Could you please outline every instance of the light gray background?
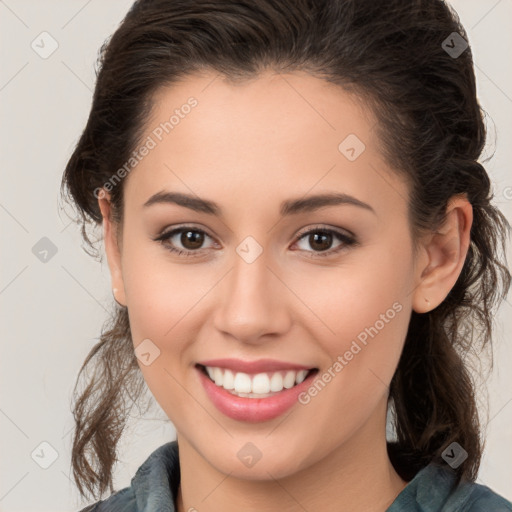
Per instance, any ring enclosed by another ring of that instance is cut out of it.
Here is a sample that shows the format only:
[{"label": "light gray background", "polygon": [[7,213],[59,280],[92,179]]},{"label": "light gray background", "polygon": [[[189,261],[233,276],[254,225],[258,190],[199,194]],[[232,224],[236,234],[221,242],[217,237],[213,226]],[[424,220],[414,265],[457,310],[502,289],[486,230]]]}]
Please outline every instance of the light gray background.
[{"label": "light gray background", "polygon": [[[73,421],[70,409],[71,391],[83,360],[97,339],[112,302],[108,265],[93,260],[82,250],[79,230],[59,208],[59,186],[64,166],[87,120],[95,77],[94,66],[100,46],[115,29],[133,0],[45,0],[0,0],[1,69],[0,74],[1,129],[0,133],[2,182],[0,193],[0,224],[2,231],[2,253],[0,283],[1,330],[0,463],[0,511],[72,511],[84,506],[70,477],[70,455]],[[489,115],[488,125],[490,135],[486,155],[491,155],[497,133],[496,153],[487,166],[494,184],[496,200],[508,218],[512,219],[512,177],[510,171],[512,156],[512,75],[510,61],[512,50],[512,0],[457,0],[452,2],[469,34],[475,58],[480,101]],[[489,384],[491,422],[487,429],[487,445],[478,480],[512,500],[510,465],[512,458],[512,378],[511,307],[509,298],[496,318],[496,367]],[[121,442],[115,477],[116,490],[127,486],[138,467],[155,448],[174,438],[174,428],[157,405],[144,421],[133,422]],[[30,46],[42,31],[48,31],[60,46],[48,59],[42,59]],[[32,253],[32,248],[44,236],[55,244],[58,252],[44,264]],[[48,442],[57,451],[57,460],[47,469],[41,468],[30,455],[34,452],[46,454],[39,461],[50,461],[51,450],[39,445]]]}]

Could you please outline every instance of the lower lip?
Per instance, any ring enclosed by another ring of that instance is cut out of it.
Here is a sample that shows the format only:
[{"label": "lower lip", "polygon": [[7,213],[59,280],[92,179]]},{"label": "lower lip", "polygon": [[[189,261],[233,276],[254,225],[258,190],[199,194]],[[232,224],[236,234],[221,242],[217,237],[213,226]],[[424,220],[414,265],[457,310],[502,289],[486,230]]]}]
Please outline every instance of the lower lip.
[{"label": "lower lip", "polygon": [[252,422],[260,422],[270,420],[279,416],[292,407],[298,400],[298,396],[308,388],[318,371],[311,372],[303,382],[289,389],[284,388],[281,392],[266,398],[249,398],[241,397],[232,394],[223,388],[218,386],[204,374],[200,368],[196,367],[201,381],[208,396],[220,412],[233,419],[241,421]]}]

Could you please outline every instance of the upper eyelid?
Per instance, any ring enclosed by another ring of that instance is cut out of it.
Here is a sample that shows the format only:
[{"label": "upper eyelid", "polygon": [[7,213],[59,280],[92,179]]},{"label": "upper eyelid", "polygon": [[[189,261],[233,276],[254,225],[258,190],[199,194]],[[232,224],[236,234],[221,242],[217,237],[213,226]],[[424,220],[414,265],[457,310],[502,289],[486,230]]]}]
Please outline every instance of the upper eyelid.
[{"label": "upper eyelid", "polygon": [[319,225],[315,225],[300,229],[296,236],[296,239],[300,239],[305,235],[311,232],[319,231],[332,232],[339,235],[344,236],[348,238],[355,239],[356,235],[350,231],[346,229],[342,228],[336,228],[327,226]]}]

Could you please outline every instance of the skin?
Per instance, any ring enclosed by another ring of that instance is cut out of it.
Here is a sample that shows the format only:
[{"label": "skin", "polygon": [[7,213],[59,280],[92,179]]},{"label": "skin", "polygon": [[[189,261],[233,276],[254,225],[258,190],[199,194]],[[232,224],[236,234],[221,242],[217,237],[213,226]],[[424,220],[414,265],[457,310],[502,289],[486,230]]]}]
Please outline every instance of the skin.
[{"label": "skin", "polygon": [[[110,219],[109,193],[98,199],[103,217],[105,247],[116,299],[128,307],[134,347],[149,337],[161,353],[149,366],[138,364],[153,395],[175,426],[180,448],[181,483],[177,499],[177,511],[293,511],[314,510],[363,512],[385,510],[406,485],[393,468],[387,455],[385,431],[388,387],[399,360],[412,310],[423,314],[441,303],[457,280],[467,253],[473,208],[465,197],[455,197],[448,205],[446,222],[437,233],[426,233],[414,254],[407,218],[408,185],[384,162],[374,130],[376,120],[356,96],[303,72],[280,74],[267,71],[250,81],[231,83],[212,73],[189,76],[178,84],[160,90],[144,138],[192,95],[199,102],[130,173],[124,182],[125,214],[120,234]],[[307,405],[298,404],[275,420],[257,423],[238,422],[219,413],[206,394],[193,367],[197,361],[227,356],[250,360],[266,357],[308,365],[326,372],[366,327],[373,326],[396,302],[402,307]],[[374,212],[352,205],[337,205],[281,218],[278,209],[283,200],[332,191],[349,194],[372,206]],[[219,218],[170,203],[142,207],[151,195],[162,190],[185,192],[217,202],[223,211]],[[186,223],[207,232],[199,249],[176,234],[167,244],[202,253],[199,257],[175,255],[153,237]],[[333,252],[345,243],[334,237],[317,246],[311,236],[299,237],[303,230],[321,227],[355,234],[358,244]],[[348,134],[355,134],[367,147],[355,161],[349,161],[337,148]],[[234,250],[248,236],[253,236],[264,252],[249,264]],[[262,458],[250,468],[242,463],[236,453],[249,441],[258,448]]]}]

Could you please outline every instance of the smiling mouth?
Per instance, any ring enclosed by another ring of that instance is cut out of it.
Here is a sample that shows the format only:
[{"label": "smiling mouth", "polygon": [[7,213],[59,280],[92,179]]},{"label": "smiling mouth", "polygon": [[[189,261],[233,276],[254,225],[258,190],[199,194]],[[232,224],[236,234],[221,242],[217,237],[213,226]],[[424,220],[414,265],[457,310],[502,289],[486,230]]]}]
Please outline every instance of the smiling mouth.
[{"label": "smiling mouth", "polygon": [[[242,372],[233,371],[218,367],[208,368],[198,363],[194,366],[217,386],[235,395],[244,397],[259,398],[269,397],[295,387],[319,372],[318,368],[312,368],[308,370],[302,370],[298,371],[294,369],[269,372],[262,372],[249,374]],[[253,378],[257,375],[264,375],[262,380],[267,382],[262,385],[261,376],[259,383],[255,385],[256,379]],[[239,372],[242,376],[238,377]],[[228,374],[224,372],[231,372]]]}]

